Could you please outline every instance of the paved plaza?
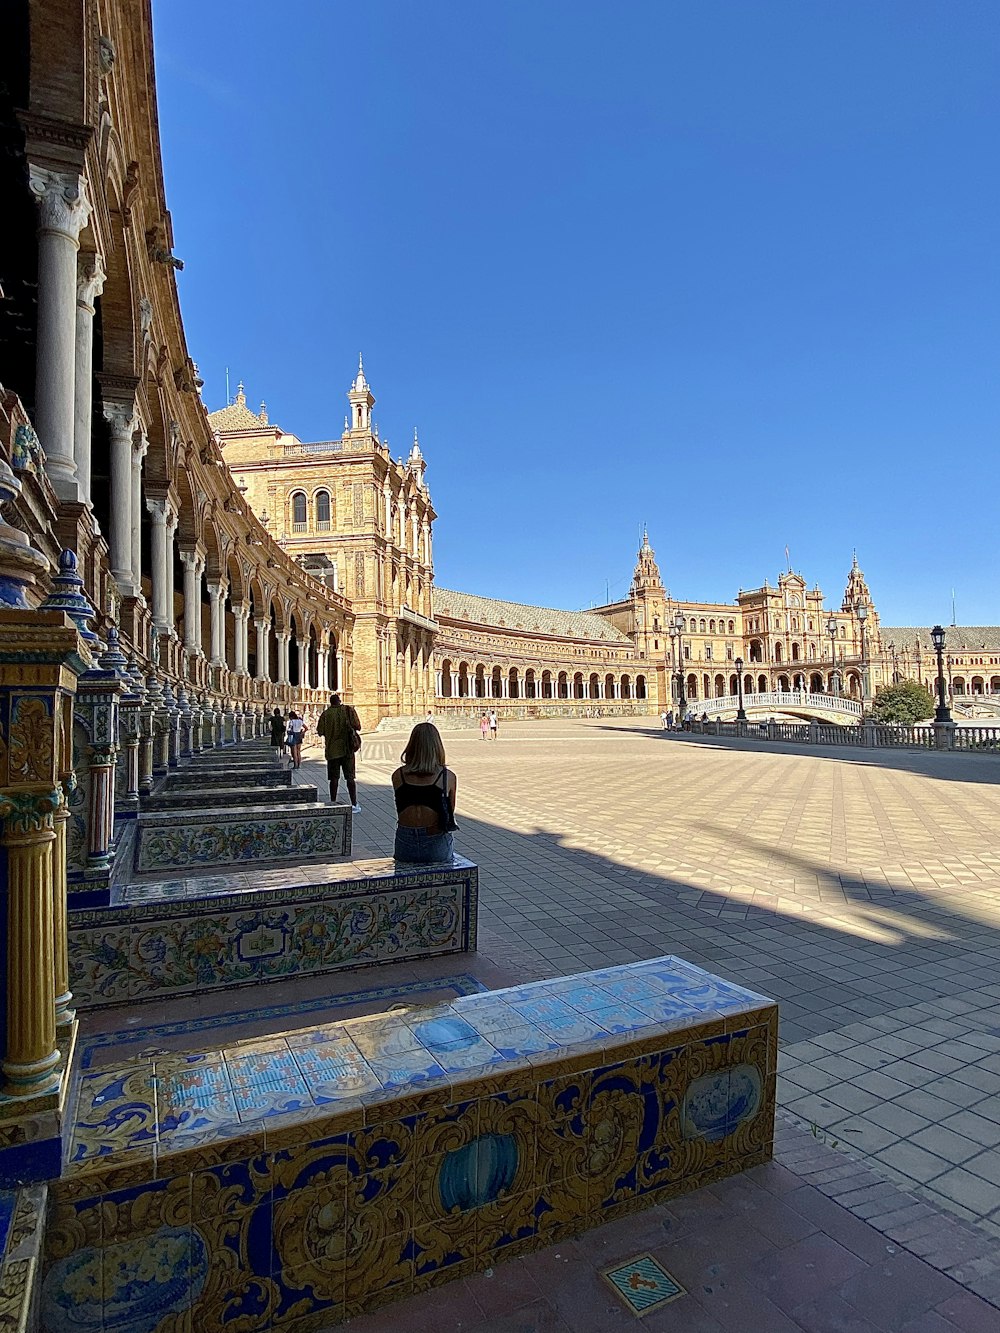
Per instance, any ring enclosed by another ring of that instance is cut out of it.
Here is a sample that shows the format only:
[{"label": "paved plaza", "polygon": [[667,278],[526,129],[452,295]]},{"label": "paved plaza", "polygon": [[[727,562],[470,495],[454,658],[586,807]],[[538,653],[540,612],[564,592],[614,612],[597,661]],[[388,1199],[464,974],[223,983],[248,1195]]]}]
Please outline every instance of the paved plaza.
[{"label": "paved plaza", "polygon": [[[544,977],[672,952],[779,999],[783,1019],[779,1105],[826,1141],[928,1203],[1000,1236],[1000,757],[970,754],[822,749],[666,734],[649,721],[508,723],[495,744],[468,733],[445,733],[450,761],[460,778],[458,847],[482,865],[481,953],[524,977]],[[362,776],[368,787],[357,833],[380,850],[390,849],[393,819],[384,784],[397,760],[399,741],[378,736],[367,742]],[[886,1213],[875,1193],[850,1201],[859,1215],[880,1221]]]},{"label": "paved plaza", "polygon": [[[604,1268],[648,1251],[681,1283],[687,1294],[643,1316],[644,1328],[823,1333],[968,1333],[1000,1327],[1000,935],[1000,851],[1000,758],[971,754],[820,749],[666,734],[650,719],[507,723],[494,744],[470,732],[446,731],[449,762],[459,777],[457,849],[481,865],[480,952],[192,999],[179,1007],[223,1041],[292,1026],[291,1013],[346,1002],[366,987],[422,987],[420,1002],[443,995],[461,972],[490,987],[673,953],[779,999],[783,1018],[775,1163],[550,1248],[351,1322],[362,1333],[431,1329],[436,1333],[582,1333],[633,1324],[634,1318],[600,1275]],[[355,856],[390,853],[395,823],[389,778],[405,737],[367,736],[358,777],[363,811],[355,820]],[[102,1027],[149,1021],[120,1010],[86,1020],[90,1038]],[[325,792],[324,769],[313,749],[299,775]]]}]

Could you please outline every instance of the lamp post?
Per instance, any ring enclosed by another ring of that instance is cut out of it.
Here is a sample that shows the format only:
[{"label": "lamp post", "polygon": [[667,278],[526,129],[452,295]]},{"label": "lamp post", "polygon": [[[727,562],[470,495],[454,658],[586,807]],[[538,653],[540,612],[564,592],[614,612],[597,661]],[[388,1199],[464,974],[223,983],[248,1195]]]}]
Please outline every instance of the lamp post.
[{"label": "lamp post", "polygon": [[683,614],[679,612],[675,615],[672,633],[676,635],[678,674],[678,707],[680,724],[683,725],[686,711],[686,703],[684,685],[683,634],[685,623]]},{"label": "lamp post", "polygon": [[941,625],[935,625],[931,631],[931,637],[937,658],[937,683],[938,705],[935,712],[935,723],[944,724],[950,724],[952,720],[950,709],[947,704],[944,671],[943,654],[945,642],[945,632]]},{"label": "lamp post", "polygon": [[839,677],[836,666],[836,646],[837,624],[835,618],[831,615],[826,624],[826,629],[831,641],[831,653],[832,667],[831,674],[833,686],[833,691],[836,695],[840,695],[840,684]]},{"label": "lamp post", "polygon": [[867,654],[866,623],[868,616],[868,608],[866,604],[862,603],[856,607],[856,614],[860,624],[861,650],[862,678],[862,700],[863,706],[866,710],[870,697],[870,686]]},{"label": "lamp post", "polygon": [[889,642],[887,646],[892,662],[892,683],[895,684],[899,683],[899,674],[898,669],[896,648],[894,642]]},{"label": "lamp post", "polygon": [[738,703],[738,709],[736,718],[737,722],[746,722],[747,716],[744,708],[743,695],[743,679],[742,675],[744,666],[744,660],[740,657],[735,658],[735,666],[737,671]]}]

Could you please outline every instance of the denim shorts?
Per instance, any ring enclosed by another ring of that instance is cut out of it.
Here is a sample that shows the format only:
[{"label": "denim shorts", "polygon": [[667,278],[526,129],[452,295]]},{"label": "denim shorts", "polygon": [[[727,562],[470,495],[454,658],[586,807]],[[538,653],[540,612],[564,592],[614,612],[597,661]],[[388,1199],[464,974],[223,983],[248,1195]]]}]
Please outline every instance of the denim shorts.
[{"label": "denim shorts", "polygon": [[453,837],[450,832],[432,833],[422,829],[402,827],[397,827],[395,836],[394,853],[395,860],[408,863],[433,863],[450,862],[453,858]]}]

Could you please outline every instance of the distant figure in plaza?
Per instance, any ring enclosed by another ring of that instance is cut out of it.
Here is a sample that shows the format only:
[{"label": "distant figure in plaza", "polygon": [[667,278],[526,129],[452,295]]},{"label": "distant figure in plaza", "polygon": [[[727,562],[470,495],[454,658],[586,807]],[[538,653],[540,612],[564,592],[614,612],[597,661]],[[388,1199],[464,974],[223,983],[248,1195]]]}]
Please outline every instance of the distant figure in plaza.
[{"label": "distant figure in plaza", "polygon": [[333,693],[329,707],[321,714],[316,727],[317,732],[324,740],[331,802],[336,802],[341,771],[343,774],[354,814],[361,814],[361,808],[357,796],[355,755],[361,744],[360,736],[361,724],[355,709],[342,703],[339,694]]},{"label": "distant figure in plaza", "polygon": [[705,724],[708,720],[708,716],[707,712],[703,712],[700,721]]},{"label": "distant figure in plaza", "polygon": [[301,764],[301,750],[305,729],[305,723],[295,710],[291,710],[289,717],[286,740],[290,750],[294,768],[299,768]]},{"label": "distant figure in plaza", "polygon": [[454,816],[457,779],[447,767],[444,746],[438,729],[432,723],[421,723],[414,727],[401,757],[401,765],[392,775],[398,821],[395,837],[394,856],[397,861],[423,863],[450,861],[453,855],[452,833],[457,827]]},{"label": "distant figure in plaza", "polygon": [[489,715],[489,725],[491,738],[494,742],[497,739],[498,723],[498,718],[495,710],[491,709]]},{"label": "distant figure in plaza", "polygon": [[672,709],[666,713],[666,728],[672,730],[674,726],[675,717]]},{"label": "distant figure in plaza", "polygon": [[428,709],[425,719],[425,723],[433,723],[433,713],[431,709]]},{"label": "distant figure in plaza", "polygon": [[270,719],[270,745],[278,749],[280,753],[284,753],[286,730],[285,720],[279,709],[275,708]]},{"label": "distant figure in plaza", "polygon": [[481,737],[484,742],[488,739],[489,729],[489,719],[487,713],[483,712],[481,716],[480,723]]},{"label": "distant figure in plaza", "polygon": [[668,729],[669,723],[669,716],[665,709],[660,714],[661,726],[664,730]]}]

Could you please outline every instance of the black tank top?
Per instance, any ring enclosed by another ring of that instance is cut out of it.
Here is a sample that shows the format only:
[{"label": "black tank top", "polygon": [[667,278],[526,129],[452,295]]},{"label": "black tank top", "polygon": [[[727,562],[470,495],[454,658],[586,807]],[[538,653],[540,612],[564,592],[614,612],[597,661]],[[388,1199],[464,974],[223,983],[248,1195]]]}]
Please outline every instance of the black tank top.
[{"label": "black tank top", "polygon": [[433,784],[411,784],[402,779],[399,787],[394,789],[397,814],[413,806],[422,806],[434,811],[440,829],[447,831],[454,827],[450,804],[446,799],[448,780],[448,769],[443,767]]}]

